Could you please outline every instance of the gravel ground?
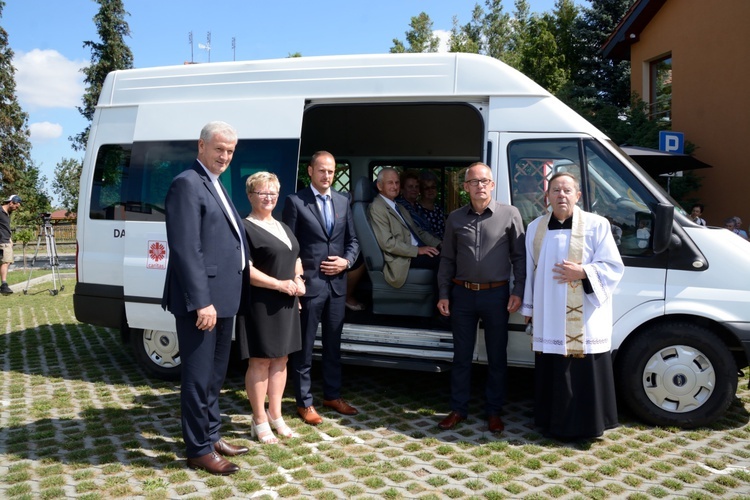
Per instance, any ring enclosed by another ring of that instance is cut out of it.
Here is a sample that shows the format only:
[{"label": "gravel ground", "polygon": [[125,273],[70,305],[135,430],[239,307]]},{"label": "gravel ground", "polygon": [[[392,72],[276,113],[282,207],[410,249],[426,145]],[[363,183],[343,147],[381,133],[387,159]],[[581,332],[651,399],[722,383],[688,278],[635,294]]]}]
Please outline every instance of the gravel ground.
[{"label": "gravel ground", "polygon": [[603,438],[579,443],[562,443],[542,438],[533,429],[531,370],[511,369],[508,403],[504,415],[506,432],[492,436],[481,417],[483,369],[476,368],[472,410],[475,414],[452,431],[440,431],[435,424],[447,413],[449,375],[354,367],[345,367],[345,398],[360,409],[360,415],[346,418],[319,406],[325,422],[314,429],[294,417],[294,401],[289,386],[283,410],[297,437],[266,447],[250,440],[250,417],[240,367],[230,370],[221,402],[225,418],[224,435],[230,442],[248,444],[251,452],[237,459],[242,471],[230,477],[217,477],[185,468],[179,418],[179,385],[148,378],[135,364],[132,354],[120,344],[118,332],[77,323],[71,300],[74,283],[68,279],[60,295],[35,294],[0,297],[0,488],[1,498],[247,498],[251,497],[332,498],[750,498],[750,393],[747,376],[741,376],[737,397],[725,417],[711,427],[689,430],[648,427],[621,413],[622,426],[607,432]]}]

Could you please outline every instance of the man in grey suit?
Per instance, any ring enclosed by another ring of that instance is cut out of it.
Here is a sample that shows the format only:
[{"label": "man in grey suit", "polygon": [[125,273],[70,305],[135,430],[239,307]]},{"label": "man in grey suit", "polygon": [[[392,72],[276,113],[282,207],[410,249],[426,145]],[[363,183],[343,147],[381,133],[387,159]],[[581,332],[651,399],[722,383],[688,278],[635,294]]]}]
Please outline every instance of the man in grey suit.
[{"label": "man in grey suit", "polygon": [[310,375],[313,347],[319,323],[322,331],[323,405],[346,415],[356,415],[358,411],[341,398],[341,377],[340,344],[344,321],[347,278],[347,269],[351,267],[359,254],[359,245],[354,230],[353,219],[348,197],[331,189],[336,167],[335,157],[325,151],[319,151],[312,156],[308,170],[312,185],[291,195],[286,199],[282,217],[283,222],[290,227],[299,242],[306,289],[306,294],[300,298],[301,310],[302,349],[290,355],[298,414],[309,425],[317,425],[323,421],[313,406]]},{"label": "man in grey suit", "polygon": [[220,437],[221,420],[218,399],[225,377],[229,359],[234,317],[238,311],[248,257],[244,229],[241,219],[219,180],[219,176],[229,167],[237,142],[237,134],[231,126],[222,122],[210,122],[201,130],[196,163],[173,179],[165,199],[165,213],[169,255],[162,306],[175,316],[182,366],[181,401],[181,416],[188,466],[194,469],[202,469],[214,474],[227,475],[238,471],[239,467],[221,456],[235,456],[249,451],[246,447],[233,446]]},{"label": "man in grey suit", "polygon": [[415,224],[407,211],[396,204],[395,200],[400,192],[400,181],[398,172],[392,168],[385,168],[378,173],[377,186],[380,195],[375,197],[369,208],[369,215],[372,228],[384,256],[384,279],[396,289],[403,286],[410,267],[432,269],[437,270],[440,260],[438,247],[441,241]]}]

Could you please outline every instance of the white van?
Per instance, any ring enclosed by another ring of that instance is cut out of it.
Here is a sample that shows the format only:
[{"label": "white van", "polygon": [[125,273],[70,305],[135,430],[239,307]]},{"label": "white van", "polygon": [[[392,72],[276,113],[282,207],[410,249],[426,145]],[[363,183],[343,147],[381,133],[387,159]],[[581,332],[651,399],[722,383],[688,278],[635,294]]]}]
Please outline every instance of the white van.
[{"label": "white van", "polygon": [[[436,371],[450,368],[453,341],[448,327],[435,319],[435,300],[429,280],[413,276],[402,289],[392,289],[382,280],[382,257],[364,215],[372,194],[372,181],[383,166],[432,171],[437,177],[446,214],[466,202],[459,171],[474,161],[485,161],[494,172],[497,200],[518,206],[526,223],[545,211],[546,180],[557,170],[572,170],[583,182],[582,208],[609,217],[627,269],[615,297],[614,348],[619,397],[642,419],[653,424],[689,427],[704,425],[720,417],[735,397],[739,367],[747,366],[750,336],[750,245],[727,230],[700,227],[690,222],[661,189],[608,138],[530,79],[493,58],[467,54],[392,54],[301,58],[163,67],[112,72],[106,80],[92,124],[81,180],[78,227],[77,283],[74,298],[76,318],[85,323],[120,329],[124,340],[132,345],[137,361],[154,376],[173,377],[179,374],[180,359],[173,317],[159,307],[169,251],[164,224],[164,197],[172,178],[195,161],[199,131],[208,120],[223,120],[235,126],[240,138],[232,165],[221,179],[242,216],[250,210],[243,183],[252,172],[269,169],[279,175],[283,197],[294,191],[307,170],[299,167],[318,149],[332,151],[339,163],[336,188],[352,193],[355,221],[369,278],[362,281],[357,292],[368,310],[348,313],[341,347],[345,362]],[[511,318],[508,356],[510,365],[533,367],[533,355],[520,315]],[[485,349],[479,334],[474,361],[486,363]],[[636,233],[642,221],[651,234]]]}]

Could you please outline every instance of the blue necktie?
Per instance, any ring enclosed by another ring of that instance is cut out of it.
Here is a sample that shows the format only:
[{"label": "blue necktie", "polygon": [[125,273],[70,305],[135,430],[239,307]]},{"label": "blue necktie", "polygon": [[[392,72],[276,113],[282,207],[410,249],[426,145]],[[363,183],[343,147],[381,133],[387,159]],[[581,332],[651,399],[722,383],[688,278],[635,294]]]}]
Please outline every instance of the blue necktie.
[{"label": "blue necktie", "polygon": [[321,201],[323,209],[322,211],[323,213],[324,221],[327,233],[330,235],[332,231],[333,225],[333,218],[331,212],[330,207],[328,203],[329,195],[320,195],[316,195]]}]

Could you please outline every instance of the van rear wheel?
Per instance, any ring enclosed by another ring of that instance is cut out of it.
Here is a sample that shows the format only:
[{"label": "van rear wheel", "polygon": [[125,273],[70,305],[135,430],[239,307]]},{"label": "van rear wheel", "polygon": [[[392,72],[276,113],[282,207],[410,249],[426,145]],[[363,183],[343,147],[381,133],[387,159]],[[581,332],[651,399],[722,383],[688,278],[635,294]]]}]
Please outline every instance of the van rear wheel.
[{"label": "van rear wheel", "polygon": [[146,371],[151,376],[165,380],[175,380],[180,378],[181,370],[181,363],[178,340],[176,332],[163,331],[147,329],[130,329],[130,342],[137,361]]},{"label": "van rear wheel", "polygon": [[654,326],[642,332],[617,354],[618,393],[635,415],[650,424],[691,428],[707,425],[721,417],[727,409],[735,395],[738,383],[736,362],[726,346],[716,334],[706,328],[691,323],[670,323]]}]

